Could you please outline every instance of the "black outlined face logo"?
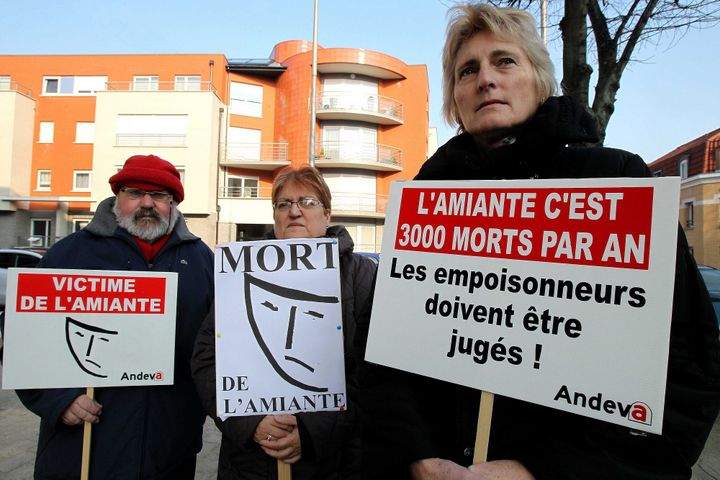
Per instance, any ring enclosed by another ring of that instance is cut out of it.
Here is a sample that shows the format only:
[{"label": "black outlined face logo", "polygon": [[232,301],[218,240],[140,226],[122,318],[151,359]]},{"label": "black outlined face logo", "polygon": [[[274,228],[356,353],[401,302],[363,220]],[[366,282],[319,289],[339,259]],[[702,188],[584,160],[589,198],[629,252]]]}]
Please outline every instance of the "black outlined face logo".
[{"label": "black outlined face logo", "polygon": [[102,370],[105,357],[108,350],[107,347],[112,339],[118,334],[118,332],[105,329],[81,322],[70,317],[66,317],[66,341],[69,349],[73,357],[82,370],[91,375],[102,378],[107,378],[107,375],[103,374]]},{"label": "black outlined face logo", "polygon": [[339,303],[338,297],[318,295],[304,291],[276,285],[254,277],[245,272],[245,297],[247,313],[251,329],[260,347],[276,372],[290,384],[306,390],[320,392],[328,391],[328,387],[319,385],[317,380],[327,360],[323,358],[323,349],[318,343],[328,338],[326,331],[341,329],[334,305]]}]

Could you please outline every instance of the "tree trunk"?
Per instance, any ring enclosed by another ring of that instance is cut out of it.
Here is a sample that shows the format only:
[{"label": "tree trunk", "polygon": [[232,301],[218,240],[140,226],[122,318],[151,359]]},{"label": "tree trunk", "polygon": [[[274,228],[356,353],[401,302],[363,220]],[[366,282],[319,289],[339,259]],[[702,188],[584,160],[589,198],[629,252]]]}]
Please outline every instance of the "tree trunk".
[{"label": "tree trunk", "polygon": [[571,0],[565,0],[564,16],[560,23],[563,45],[563,75],[561,87],[564,94],[572,96],[585,106],[589,106],[589,85],[592,68],[587,62],[587,36],[588,30],[586,17],[587,13],[587,5],[585,1]]}]

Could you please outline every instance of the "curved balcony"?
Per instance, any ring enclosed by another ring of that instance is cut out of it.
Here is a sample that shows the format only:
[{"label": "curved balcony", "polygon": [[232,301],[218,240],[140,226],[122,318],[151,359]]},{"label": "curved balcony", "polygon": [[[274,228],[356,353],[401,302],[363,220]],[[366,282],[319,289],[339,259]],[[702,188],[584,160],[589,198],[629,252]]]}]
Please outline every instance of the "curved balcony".
[{"label": "curved balcony", "polygon": [[288,157],[288,143],[256,142],[229,142],[222,144],[220,165],[225,167],[246,168],[261,170],[273,170],[290,164]]},{"label": "curved balcony", "polygon": [[366,170],[400,172],[403,167],[403,153],[401,149],[395,147],[374,143],[345,142],[341,141],[334,142],[324,141],[320,145],[315,157],[315,166],[321,168],[353,168]]},{"label": "curved balcony", "polygon": [[396,100],[375,94],[364,94],[326,91],[321,94],[316,107],[316,117],[321,120],[347,120],[360,121],[382,125],[400,125],[404,123],[403,116],[403,104]]},{"label": "curved balcony", "polygon": [[332,191],[332,217],[374,218],[385,218],[385,214],[388,200],[388,195],[380,195],[369,193],[338,192]]}]

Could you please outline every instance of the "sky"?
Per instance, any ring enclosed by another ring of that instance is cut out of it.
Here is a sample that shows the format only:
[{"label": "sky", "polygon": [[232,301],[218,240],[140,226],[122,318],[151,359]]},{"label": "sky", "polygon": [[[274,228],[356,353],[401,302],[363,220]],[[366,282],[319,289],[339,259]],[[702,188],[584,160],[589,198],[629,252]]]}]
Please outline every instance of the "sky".
[{"label": "sky", "polygon": [[[287,40],[312,40],[314,0],[173,0],[65,0],[33,2],[7,2],[0,17],[0,54],[220,53],[229,58],[268,58],[275,44]],[[614,113],[609,124],[605,145],[631,151],[642,156],[648,163],[701,135],[720,127],[720,63],[716,60],[720,47],[720,25],[709,29],[691,31],[672,46],[670,40],[644,47],[636,57],[641,60],[630,64],[623,75]],[[427,65],[430,90],[430,126],[438,129],[439,144],[445,143],[456,131],[444,123],[441,114],[441,54],[450,0],[319,0],[318,45],[328,48],[362,48],[379,51],[396,57],[406,63]],[[559,32],[549,31],[549,47],[559,78],[561,67]]]}]

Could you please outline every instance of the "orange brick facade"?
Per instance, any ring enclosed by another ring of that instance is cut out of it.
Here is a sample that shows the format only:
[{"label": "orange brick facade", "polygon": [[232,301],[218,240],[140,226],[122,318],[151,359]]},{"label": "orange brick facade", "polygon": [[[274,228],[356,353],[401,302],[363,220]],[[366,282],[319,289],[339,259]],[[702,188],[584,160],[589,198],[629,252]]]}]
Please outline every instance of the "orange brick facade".
[{"label": "orange brick facade", "polygon": [[[85,224],[99,201],[112,194],[106,180],[129,155],[152,152],[174,163],[184,176],[187,200],[180,206],[190,225],[209,244],[257,236],[272,222],[268,196],[274,174],[285,165],[304,165],[331,146],[339,152],[330,162],[320,154],[317,165],[335,189],[362,183],[362,190],[337,192],[337,198],[346,200],[333,222],[351,224],[351,234],[362,236],[364,249],[378,251],[384,220],[384,207],[391,180],[411,179],[427,157],[429,121],[427,68],[423,65],[408,65],[386,54],[360,49],[319,47],[316,89],[318,99],[330,77],[343,84],[337,98],[352,98],[355,87],[374,89],[362,109],[341,106],[319,114],[314,126],[316,149],[310,156],[312,43],[293,40],[276,44],[267,62],[232,61],[221,54],[0,56],[0,99],[6,107],[0,111],[0,122],[9,133],[0,146],[0,208],[0,247],[49,245]],[[354,146],[346,140],[328,140],[330,131],[335,135],[365,135],[372,139]],[[131,132],[122,129],[124,125],[154,124],[158,130]],[[104,82],[103,87],[89,92],[78,88],[87,79]],[[251,103],[261,103],[261,113],[243,113],[238,110]],[[95,133],[92,141],[77,141],[82,127]],[[253,137],[253,141],[233,141],[229,133]],[[53,82],[61,87],[70,89],[63,93],[49,90]],[[251,96],[261,91],[260,100],[244,97],[246,88]],[[76,189],[79,177],[92,184]],[[380,111],[379,103],[388,102],[394,107]],[[231,98],[233,90],[242,91],[238,98]]]}]

